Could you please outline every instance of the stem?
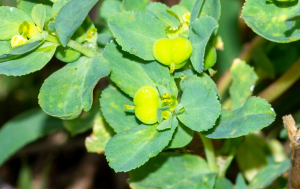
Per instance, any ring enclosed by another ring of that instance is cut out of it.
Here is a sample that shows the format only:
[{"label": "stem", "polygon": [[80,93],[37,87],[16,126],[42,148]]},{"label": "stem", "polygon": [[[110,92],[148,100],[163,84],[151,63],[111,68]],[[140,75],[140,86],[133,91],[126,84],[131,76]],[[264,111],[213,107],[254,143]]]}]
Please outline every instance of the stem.
[{"label": "stem", "polygon": [[[251,59],[252,54],[253,50],[259,46],[261,46],[266,40],[263,38],[259,36],[257,36],[249,43],[245,44],[241,53],[238,58],[247,62]],[[217,86],[220,92],[221,96],[223,95],[229,86],[232,80],[229,69],[227,70],[219,80],[217,83]]]},{"label": "stem", "polygon": [[86,47],[75,41],[71,40],[70,40],[67,45],[69,47],[81,53],[90,58],[94,58],[92,57],[96,56],[96,53]]},{"label": "stem", "polygon": [[300,71],[299,73],[300,67],[300,57],[284,74],[275,81],[268,87],[257,96],[261,96],[260,97],[265,99],[269,102],[272,102],[289,89],[300,77]]},{"label": "stem", "polygon": [[213,145],[211,139],[210,139],[206,137],[200,133],[199,134],[199,135],[203,143],[206,157],[209,167],[212,172],[218,172],[218,170],[215,154]]},{"label": "stem", "polygon": [[299,168],[300,160],[300,131],[295,124],[295,122],[292,116],[290,115],[286,116],[284,116],[283,119],[284,126],[288,134],[289,139],[290,143],[291,151],[291,166],[288,181],[288,189],[293,189],[300,188],[300,166]]},{"label": "stem", "polygon": [[225,160],[221,157],[223,156],[219,156],[218,158],[219,172],[219,174],[218,172],[219,177],[225,177],[227,169],[228,169],[231,164],[231,163],[235,156],[236,152],[236,150],[232,150],[228,156],[227,156]]}]

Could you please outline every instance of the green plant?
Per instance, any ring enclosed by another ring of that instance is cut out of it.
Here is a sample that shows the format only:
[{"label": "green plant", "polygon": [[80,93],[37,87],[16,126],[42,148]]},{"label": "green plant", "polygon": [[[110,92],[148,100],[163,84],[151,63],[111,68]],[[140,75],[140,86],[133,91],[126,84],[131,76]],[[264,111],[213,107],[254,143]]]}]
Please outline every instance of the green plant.
[{"label": "green plant", "polygon": [[[252,146],[255,142],[263,148],[270,144],[255,134],[272,123],[276,115],[270,103],[288,89],[300,76],[293,73],[290,85],[282,88],[275,82],[273,87],[280,87],[275,92],[268,88],[256,97],[251,96],[259,77],[252,67],[246,63],[253,55],[254,48],[260,48],[265,41],[261,38],[253,43],[240,58],[235,60],[229,70],[219,81],[217,86],[211,77],[214,72],[212,68],[217,60],[216,50],[221,42],[218,33],[221,8],[219,0],[183,0],[177,5],[169,7],[161,3],[151,3],[147,1],[125,0],[107,0],[102,3],[100,16],[103,20],[103,26],[96,26],[87,15],[99,0],[54,0],[50,3],[41,4],[36,0],[20,0],[17,8],[0,6],[0,73],[9,76],[22,76],[42,69],[53,56],[67,64],[44,81],[37,99],[43,111],[51,116],[64,120],[64,127],[73,134],[79,133],[93,128],[93,134],[85,140],[88,152],[104,153],[111,168],[118,172],[129,172],[130,178],[129,185],[133,188],[199,188],[233,188],[232,183],[225,176],[235,156],[241,171],[235,183],[238,188],[257,188],[266,187],[290,168],[290,161],[286,158],[276,161],[269,156],[270,163],[252,161],[254,154],[266,154]],[[299,40],[298,31],[295,27],[298,17],[298,4],[292,1],[267,3],[260,0],[249,0],[245,3],[242,15],[246,22],[253,30],[267,39],[278,42],[288,42]],[[33,133],[14,142],[15,147],[8,145],[11,141],[12,126],[20,127],[15,120],[6,124],[0,132],[0,149],[6,149],[0,157],[0,163],[4,162],[12,153],[27,143],[60,127],[49,128],[41,132]],[[193,139],[195,133],[201,137],[207,159],[188,153],[185,148]],[[44,125],[47,116],[40,111],[34,111],[23,115],[26,128],[31,124]],[[97,103],[93,103],[93,89],[100,79],[107,76],[110,80],[110,85],[101,91],[100,102],[101,112]],[[223,139],[224,143],[216,152],[211,139]],[[265,77],[269,65],[262,65],[261,70]],[[79,119],[91,120],[92,126]],[[79,118],[84,113],[87,118]],[[59,120],[50,117],[53,122]],[[178,148],[182,153],[175,152]],[[271,12],[273,17],[268,17]],[[244,178],[248,180],[247,185]],[[293,69],[298,70],[299,66]]]}]

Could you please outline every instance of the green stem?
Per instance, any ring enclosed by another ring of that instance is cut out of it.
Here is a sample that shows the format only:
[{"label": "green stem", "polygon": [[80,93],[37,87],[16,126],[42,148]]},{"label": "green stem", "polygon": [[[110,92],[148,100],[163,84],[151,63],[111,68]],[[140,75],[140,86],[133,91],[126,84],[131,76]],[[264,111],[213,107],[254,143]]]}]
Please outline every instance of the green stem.
[{"label": "green stem", "polygon": [[84,46],[77,42],[72,40],[70,40],[67,45],[69,47],[81,53],[90,58],[94,58],[92,57],[96,56],[96,53],[93,51]]},{"label": "green stem", "polygon": [[206,157],[209,167],[212,172],[218,172],[218,168],[215,155],[214,149],[211,139],[207,138],[207,137],[200,133],[199,134],[199,135],[203,143]]},{"label": "green stem", "polygon": [[300,77],[300,57],[284,74],[275,81],[268,87],[257,96],[261,96],[260,97],[265,99],[269,102],[272,102],[289,89]]},{"label": "green stem", "polygon": [[227,156],[225,160],[223,160],[225,159],[221,156],[218,157],[219,173],[218,172],[220,178],[221,177],[225,177],[227,169],[228,169],[232,161],[233,160],[236,153],[236,150],[232,151],[231,152],[228,156]]}]

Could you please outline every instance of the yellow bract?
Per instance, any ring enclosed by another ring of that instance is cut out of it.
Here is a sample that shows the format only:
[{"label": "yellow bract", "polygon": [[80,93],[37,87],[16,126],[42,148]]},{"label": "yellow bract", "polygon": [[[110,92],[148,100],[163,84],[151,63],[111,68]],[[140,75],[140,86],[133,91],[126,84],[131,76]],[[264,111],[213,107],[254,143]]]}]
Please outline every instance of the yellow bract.
[{"label": "yellow bract", "polygon": [[23,37],[28,38],[30,38],[34,36],[38,35],[39,32],[36,26],[33,24],[26,21],[24,21],[19,27],[19,33],[24,35],[23,36]]},{"label": "yellow bract", "polygon": [[18,35],[16,35],[12,37],[11,42],[11,47],[13,48],[17,46],[22,45],[28,41],[27,39],[22,36]]},{"label": "yellow bract", "polygon": [[158,91],[153,87],[151,86],[143,86],[143,87],[139,89],[134,98],[135,112],[136,117],[141,121],[144,123],[149,124],[153,124],[157,122],[157,113],[156,115],[157,110],[160,106],[160,100]]},{"label": "yellow bract", "polygon": [[191,55],[192,53],[192,45],[190,41],[189,40],[182,37],[177,37],[172,39],[165,38],[159,39],[154,45],[153,50],[153,54],[156,59],[157,60],[163,64],[168,65],[171,69],[171,73],[173,68],[174,69],[178,69],[184,66]]}]

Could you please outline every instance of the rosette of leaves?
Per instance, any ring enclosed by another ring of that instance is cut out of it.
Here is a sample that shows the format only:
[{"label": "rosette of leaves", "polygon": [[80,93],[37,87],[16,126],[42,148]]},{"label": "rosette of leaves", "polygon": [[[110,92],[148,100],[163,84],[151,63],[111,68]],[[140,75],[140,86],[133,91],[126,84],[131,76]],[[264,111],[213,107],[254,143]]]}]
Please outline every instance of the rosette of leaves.
[{"label": "rosette of leaves", "polygon": [[[116,10],[114,14],[109,16],[107,24],[115,38],[115,42],[108,43],[104,50],[104,57],[110,62],[111,70],[110,78],[113,84],[102,92],[100,100],[101,108],[104,118],[117,134],[108,141],[105,150],[105,154],[110,165],[116,172],[126,172],[141,166],[151,158],[155,156],[165,149],[185,147],[193,138],[193,131],[200,132],[212,138],[229,138],[242,136],[266,126],[274,120],[274,112],[270,110],[270,105],[260,98],[247,98],[251,95],[250,86],[241,84],[232,87],[238,88],[237,95],[232,97],[237,101],[236,107],[241,108],[232,112],[228,110],[223,110],[221,115],[221,108],[219,100],[219,93],[214,82],[204,71],[205,55],[207,45],[215,35],[215,31],[218,26],[217,21],[220,15],[219,2],[201,1],[183,1],[178,5],[170,8],[160,3],[152,3],[136,11]],[[168,68],[155,60],[152,51],[155,41],[168,36],[170,28],[179,28],[183,25],[181,17],[187,12],[191,12],[190,24],[185,32],[177,35],[185,37],[191,41],[193,46],[193,52],[190,58],[191,65],[186,66],[172,75]],[[161,97],[167,93],[177,96],[178,104],[169,119],[163,119],[160,113],[170,107],[162,107],[157,109],[158,123],[151,125],[146,125],[142,123],[135,117],[134,112],[125,111],[124,105],[133,105],[133,98],[136,92],[143,86],[151,86],[157,88]],[[265,114],[266,118],[256,126],[250,125],[257,120],[251,116],[260,116]],[[249,68],[241,74],[249,74],[252,78],[253,71]],[[179,87],[175,84],[177,79],[181,79]],[[252,86],[255,81],[246,79]],[[238,99],[243,99],[242,104]],[[256,109],[251,113],[251,108]],[[235,119],[236,114],[240,119]],[[248,119],[251,121],[241,122]],[[221,133],[227,129],[222,136]]]}]

